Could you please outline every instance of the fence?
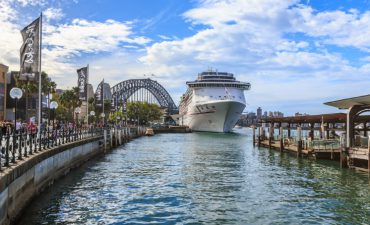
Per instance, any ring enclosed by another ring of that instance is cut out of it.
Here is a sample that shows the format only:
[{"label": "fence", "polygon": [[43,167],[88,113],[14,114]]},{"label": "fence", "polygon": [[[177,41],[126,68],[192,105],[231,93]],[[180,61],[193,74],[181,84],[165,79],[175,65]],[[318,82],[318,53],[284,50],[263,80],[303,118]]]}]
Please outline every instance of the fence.
[{"label": "fence", "polygon": [[26,131],[24,132],[12,133],[4,135],[0,135],[0,171],[4,167],[8,167],[20,160],[41,151],[49,149],[60,145],[85,139],[101,135],[103,134],[103,128],[63,128],[58,130],[44,129],[38,136],[37,131],[31,132]]}]

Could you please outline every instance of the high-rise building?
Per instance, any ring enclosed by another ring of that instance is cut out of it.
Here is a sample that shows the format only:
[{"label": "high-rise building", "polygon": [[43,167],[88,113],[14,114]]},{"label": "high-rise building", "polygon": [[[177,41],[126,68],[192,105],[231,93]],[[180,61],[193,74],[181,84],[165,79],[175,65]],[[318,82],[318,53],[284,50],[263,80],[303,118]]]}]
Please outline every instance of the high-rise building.
[{"label": "high-rise building", "polygon": [[265,118],[267,118],[268,114],[267,111],[264,111],[263,116]]},{"label": "high-rise building", "polygon": [[262,117],[262,111],[261,107],[258,107],[257,110],[257,120],[261,119]]}]

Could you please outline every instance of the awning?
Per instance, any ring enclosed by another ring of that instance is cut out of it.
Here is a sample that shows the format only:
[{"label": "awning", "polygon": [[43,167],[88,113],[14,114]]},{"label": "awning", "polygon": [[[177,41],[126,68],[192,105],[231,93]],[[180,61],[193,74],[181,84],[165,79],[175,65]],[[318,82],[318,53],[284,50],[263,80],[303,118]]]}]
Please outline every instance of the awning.
[{"label": "awning", "polygon": [[326,105],[332,106],[337,108],[340,109],[348,109],[356,105],[369,105],[370,107],[370,95],[366,95],[362,96],[355,97],[329,102],[323,103]]}]

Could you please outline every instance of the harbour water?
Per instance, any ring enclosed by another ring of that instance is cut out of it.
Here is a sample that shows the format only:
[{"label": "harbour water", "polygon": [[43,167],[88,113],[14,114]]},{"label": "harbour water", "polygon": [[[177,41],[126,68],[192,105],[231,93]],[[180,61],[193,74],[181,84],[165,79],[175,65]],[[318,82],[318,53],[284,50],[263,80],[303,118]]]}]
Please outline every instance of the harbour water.
[{"label": "harbour water", "polygon": [[367,174],[339,168],[339,162],[298,159],[287,154],[262,148],[253,148],[250,129],[238,129],[232,134],[202,133],[176,134],[159,134],[152,137],[144,137],[136,139],[104,156],[88,162],[58,181],[34,200],[22,215],[19,224],[145,224],[151,223],[163,224],[368,224],[370,220],[370,182]]}]

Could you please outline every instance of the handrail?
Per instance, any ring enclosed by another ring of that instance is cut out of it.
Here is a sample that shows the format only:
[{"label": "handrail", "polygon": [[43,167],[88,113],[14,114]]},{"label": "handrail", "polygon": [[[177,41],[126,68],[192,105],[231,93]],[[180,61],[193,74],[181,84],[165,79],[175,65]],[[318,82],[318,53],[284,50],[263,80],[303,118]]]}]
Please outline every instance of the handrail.
[{"label": "handrail", "polygon": [[30,131],[26,130],[22,132],[21,131],[10,133],[4,135],[0,134],[0,171],[4,167],[9,167],[14,164],[18,161],[28,157],[28,156],[38,152],[44,151],[64,144],[69,143],[75,142],[86,139],[103,135],[104,128],[78,128],[66,127],[68,128],[54,129],[48,129],[46,128],[41,131],[39,136],[37,134],[37,130]]}]

